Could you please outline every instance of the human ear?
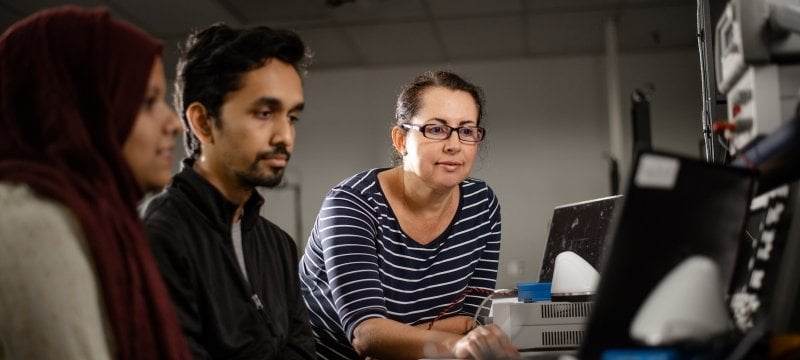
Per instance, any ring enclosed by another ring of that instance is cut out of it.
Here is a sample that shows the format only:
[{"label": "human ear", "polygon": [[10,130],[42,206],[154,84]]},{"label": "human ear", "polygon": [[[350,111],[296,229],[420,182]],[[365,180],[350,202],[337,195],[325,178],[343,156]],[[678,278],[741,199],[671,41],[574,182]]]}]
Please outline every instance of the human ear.
[{"label": "human ear", "polygon": [[391,132],[391,136],[393,145],[397,152],[403,156],[407,154],[406,147],[406,138],[407,132],[403,130],[398,126],[394,126]]},{"label": "human ear", "polygon": [[186,111],[186,115],[193,134],[196,136],[201,143],[213,143],[212,121],[204,105],[199,102],[194,102],[189,105]]}]

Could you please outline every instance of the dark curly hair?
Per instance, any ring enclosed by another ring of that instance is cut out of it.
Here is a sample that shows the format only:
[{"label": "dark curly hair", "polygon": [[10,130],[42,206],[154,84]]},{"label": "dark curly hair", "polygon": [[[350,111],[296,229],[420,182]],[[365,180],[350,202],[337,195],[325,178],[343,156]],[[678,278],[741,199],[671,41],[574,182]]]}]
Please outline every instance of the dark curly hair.
[{"label": "dark curly hair", "polygon": [[235,29],[223,24],[219,23],[192,33],[180,47],[180,56],[178,61],[174,97],[175,108],[180,112],[185,132],[185,148],[189,157],[196,158],[200,153],[200,142],[190,128],[186,113],[187,107],[196,101],[203,104],[217,127],[222,127],[219,114],[225,95],[241,88],[241,80],[245,73],[261,66],[269,59],[277,59],[293,66],[302,77],[311,55],[300,37],[295,32],[262,26],[243,29]]}]

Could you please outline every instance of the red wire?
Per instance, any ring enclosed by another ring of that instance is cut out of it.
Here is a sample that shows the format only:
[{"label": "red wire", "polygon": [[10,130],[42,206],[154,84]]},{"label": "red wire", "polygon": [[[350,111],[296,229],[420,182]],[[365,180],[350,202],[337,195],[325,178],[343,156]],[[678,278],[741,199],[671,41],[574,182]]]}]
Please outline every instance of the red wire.
[{"label": "red wire", "polygon": [[[728,121],[717,121],[712,124],[712,132],[717,133],[722,133],[727,130],[734,131],[737,127],[736,123]],[[753,161],[743,152],[739,151],[731,141],[730,145],[738,154],[743,160],[748,168],[752,170],[755,169],[755,165]]]},{"label": "red wire", "polygon": [[732,122],[726,121],[717,121],[712,124],[712,132],[717,133],[721,133],[725,131],[726,130],[730,130],[732,131],[736,129],[736,124]]},{"label": "red wire", "polygon": [[434,322],[439,320],[450,310],[456,305],[462,301],[466,296],[474,292],[487,296],[491,295],[494,291],[490,290],[483,289],[471,287],[466,289],[461,293],[457,299],[452,302],[446,307],[429,323],[428,330],[431,330]]}]

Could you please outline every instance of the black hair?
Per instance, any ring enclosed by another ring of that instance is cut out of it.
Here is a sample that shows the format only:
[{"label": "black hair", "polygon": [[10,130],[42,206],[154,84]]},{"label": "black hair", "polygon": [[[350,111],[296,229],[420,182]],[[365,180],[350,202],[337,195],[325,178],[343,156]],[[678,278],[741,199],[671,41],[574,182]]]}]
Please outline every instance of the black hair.
[{"label": "black hair", "polygon": [[[422,106],[422,94],[427,88],[434,87],[443,87],[452,90],[464,91],[470,94],[474,100],[478,111],[477,125],[480,126],[484,113],[485,101],[483,91],[480,87],[466,80],[460,76],[452,72],[441,70],[436,71],[428,71],[416,77],[402,88],[400,95],[398,97],[396,105],[394,126],[398,127],[403,131],[407,131],[401,125],[409,122],[415,116]],[[402,163],[400,154],[395,151],[392,160],[394,164]]]},{"label": "black hair", "polygon": [[269,59],[277,59],[293,66],[301,76],[304,74],[310,55],[304,43],[296,33],[288,30],[274,29],[264,26],[241,29],[235,29],[219,22],[207,28],[192,33],[180,47],[180,56],[178,62],[174,98],[175,109],[180,112],[184,125],[185,134],[184,138],[186,151],[189,157],[196,158],[200,153],[200,143],[191,129],[186,113],[188,106],[195,102],[201,103],[218,128],[222,126],[219,114],[225,95],[242,87],[241,79],[245,73],[261,66]]}]

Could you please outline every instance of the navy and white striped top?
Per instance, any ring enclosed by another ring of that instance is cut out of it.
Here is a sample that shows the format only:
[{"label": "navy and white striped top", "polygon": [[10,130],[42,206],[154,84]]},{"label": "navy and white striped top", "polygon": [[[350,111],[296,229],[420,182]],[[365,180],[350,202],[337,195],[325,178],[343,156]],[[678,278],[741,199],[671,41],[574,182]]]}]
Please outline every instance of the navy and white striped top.
[{"label": "navy and white striped top", "polygon": [[[403,323],[414,325],[431,321],[470,287],[493,290],[496,283],[501,233],[500,207],[494,192],[482,181],[470,177],[460,184],[459,207],[450,225],[438,238],[426,245],[421,245],[408,237],[402,230],[379,185],[377,174],[385,169],[372,169],[345,180],[330,191],[323,203],[300,264],[301,290],[308,309],[320,359],[348,359],[359,358],[350,344],[355,327],[362,321],[371,318],[387,318]],[[480,295],[470,295],[454,307],[444,317],[458,314],[472,316],[484,298]]]}]

